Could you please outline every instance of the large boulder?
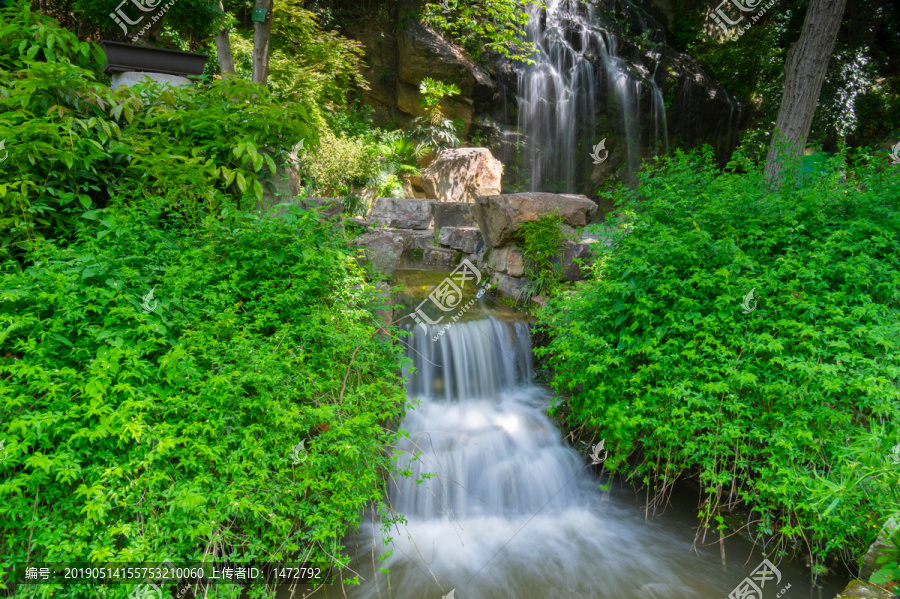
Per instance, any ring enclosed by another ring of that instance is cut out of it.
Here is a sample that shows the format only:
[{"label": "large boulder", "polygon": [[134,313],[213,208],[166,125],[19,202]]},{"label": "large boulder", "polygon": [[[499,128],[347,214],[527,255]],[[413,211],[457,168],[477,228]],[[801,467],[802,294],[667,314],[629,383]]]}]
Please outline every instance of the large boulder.
[{"label": "large boulder", "polygon": [[522,223],[536,221],[555,212],[561,216],[564,224],[574,227],[582,227],[588,224],[597,209],[597,205],[586,196],[570,194],[556,194],[536,192],[498,195],[482,195],[477,198],[474,208],[475,217],[484,236],[485,242],[489,247],[498,247],[515,238]]},{"label": "large boulder", "polygon": [[501,194],[502,165],[487,148],[457,148],[442,150],[423,173],[422,182],[427,195],[442,202],[474,202],[477,196]]},{"label": "large boulder", "polygon": [[420,230],[428,228],[432,220],[432,200],[389,198],[377,198],[367,216],[368,220],[390,227],[405,229],[415,229]]}]

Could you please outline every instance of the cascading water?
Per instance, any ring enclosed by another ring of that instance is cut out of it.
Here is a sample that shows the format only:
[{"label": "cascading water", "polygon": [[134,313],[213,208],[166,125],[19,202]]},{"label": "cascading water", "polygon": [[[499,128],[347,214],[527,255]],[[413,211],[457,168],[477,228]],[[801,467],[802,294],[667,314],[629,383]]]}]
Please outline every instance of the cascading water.
[{"label": "cascading water", "polygon": [[[370,519],[352,541],[358,553],[349,570],[361,575],[361,584],[336,590],[334,595],[354,598],[415,599],[448,597],[455,599],[570,599],[583,597],[613,599],[723,599],[761,559],[757,554],[749,565],[731,561],[723,573],[717,545],[692,552],[693,523],[660,519],[647,523],[630,492],[601,492],[584,458],[562,442],[560,433],[544,414],[549,397],[544,389],[532,383],[531,340],[526,323],[484,316],[476,320],[455,323],[433,342],[440,327],[417,326],[405,340],[413,368],[406,372],[408,394],[418,406],[407,414],[402,426],[410,435],[398,448],[404,453],[400,466],[409,468],[414,476],[394,478],[389,488],[390,507],[404,518],[390,529],[388,546]],[[802,577],[784,565],[784,581],[803,587]],[[742,561],[749,553],[734,552]],[[388,554],[383,564],[375,557]],[[375,569],[387,566],[389,575]]]},{"label": "cascading water", "polygon": [[[518,66],[518,129],[525,137],[523,162],[530,174],[530,189],[546,191],[577,191],[579,166],[589,165],[592,146],[617,131],[600,132],[597,127],[601,99],[626,146],[609,151],[625,151],[627,167],[633,171],[640,159],[642,85],[650,90],[650,130],[646,134],[659,152],[668,147],[666,114],[662,94],[653,77],[627,64],[618,54],[618,40],[603,23],[594,6],[577,0],[547,0],[545,9],[532,4],[526,30],[527,38],[538,50],[534,64]],[[649,31],[644,19],[635,9],[640,24]],[[606,98],[600,97],[603,89],[607,89]]]}]

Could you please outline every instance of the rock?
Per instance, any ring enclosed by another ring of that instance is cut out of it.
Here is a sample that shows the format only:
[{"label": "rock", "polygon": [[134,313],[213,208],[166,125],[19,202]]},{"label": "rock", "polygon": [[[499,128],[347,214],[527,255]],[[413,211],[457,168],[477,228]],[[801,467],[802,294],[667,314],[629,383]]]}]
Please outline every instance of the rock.
[{"label": "rock", "polygon": [[509,251],[508,247],[492,248],[486,259],[487,266],[494,271],[504,273],[506,272],[507,255]]},{"label": "rock", "polygon": [[893,599],[895,595],[877,586],[857,580],[850,582],[845,589],[836,599]]},{"label": "rock", "polygon": [[548,297],[544,296],[535,296],[531,298],[531,302],[535,305],[540,308],[545,308]]},{"label": "rock", "polygon": [[441,202],[474,202],[477,196],[482,195],[490,196],[500,194],[501,188],[502,165],[487,148],[458,148],[442,150],[423,173],[422,178],[424,188],[427,195]]},{"label": "rock", "polygon": [[508,249],[506,271],[508,275],[515,277],[521,277],[524,273],[525,260],[522,251],[518,248],[513,246]]},{"label": "rock", "polygon": [[525,260],[521,249],[514,245],[495,248],[491,250],[487,260],[487,265],[494,271],[507,274],[514,277],[521,277],[524,273],[524,266]]},{"label": "rock", "polygon": [[498,273],[494,273],[491,278],[491,283],[492,287],[499,289],[500,292],[507,297],[518,300],[520,293],[527,282],[523,279],[512,277]]},{"label": "rock", "polygon": [[481,231],[476,227],[445,227],[440,229],[439,240],[440,245],[456,249],[468,254],[476,252],[483,243]]},{"label": "rock", "polygon": [[401,82],[417,86],[426,77],[457,85],[463,98],[488,94],[495,88],[489,74],[472,60],[463,50],[449,42],[429,27],[413,19],[407,19],[406,26],[398,34],[398,74]]},{"label": "rock", "polygon": [[461,257],[460,252],[450,249],[435,247],[430,247],[423,250],[423,264],[431,266],[451,267],[456,265],[460,261]]},{"label": "rock", "polygon": [[473,203],[459,202],[437,202],[432,206],[432,211],[434,219],[434,228],[439,229],[447,227],[477,227],[477,223],[474,216],[473,207]]},{"label": "rock", "polygon": [[377,198],[367,217],[370,221],[397,228],[406,229],[427,229],[431,223],[432,219],[431,208],[434,200],[387,198]]},{"label": "rock", "polygon": [[574,260],[580,260],[586,263],[590,263],[591,255],[591,249],[595,243],[565,241],[564,245],[566,251],[552,261],[554,265],[559,267],[561,272],[561,279],[564,281],[574,281],[581,280],[585,278],[580,266]]},{"label": "rock", "polygon": [[367,231],[349,243],[361,249],[363,253],[359,259],[361,264],[370,263],[375,271],[380,272],[390,277],[397,268],[403,251],[404,245],[402,236],[393,234],[389,231],[384,229]]},{"label": "rock", "polygon": [[434,241],[435,233],[435,229],[428,229],[430,230],[418,231],[410,231],[410,238],[407,247],[410,250],[418,250],[423,251],[429,248],[435,247]]},{"label": "rock", "polygon": [[573,227],[582,227],[589,223],[598,206],[585,196],[569,194],[556,194],[535,192],[513,194],[478,196],[474,208],[474,214],[485,238],[485,243],[491,247],[498,247],[515,238],[522,223],[538,220],[542,217],[556,212],[562,217],[563,223]]},{"label": "rock", "polygon": [[876,539],[869,548],[864,558],[860,574],[861,578],[868,580],[873,573],[881,567],[876,563],[878,558],[896,549],[894,549],[890,542],[890,537],[893,531],[897,529],[898,523],[896,518],[889,519]]}]

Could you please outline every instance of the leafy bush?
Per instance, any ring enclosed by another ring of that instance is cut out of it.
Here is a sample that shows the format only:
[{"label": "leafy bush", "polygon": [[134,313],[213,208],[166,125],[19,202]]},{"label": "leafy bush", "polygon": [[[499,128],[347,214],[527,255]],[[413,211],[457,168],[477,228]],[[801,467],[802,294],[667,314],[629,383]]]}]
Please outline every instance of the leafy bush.
[{"label": "leafy bush", "polygon": [[471,55],[477,59],[484,55],[486,49],[493,51],[513,60],[532,63],[531,56],[537,51],[533,43],[525,40],[525,29],[529,16],[529,7],[533,5],[542,6],[542,0],[487,0],[483,1],[469,0],[448,0],[445,4],[451,8],[447,11],[441,3],[427,3],[422,20],[460,43]]},{"label": "leafy bush", "polygon": [[528,281],[521,291],[520,298],[525,299],[539,295],[548,295],[554,291],[559,282],[558,269],[554,264],[553,259],[558,253],[563,243],[562,224],[562,217],[555,213],[543,217],[536,221],[522,223],[518,234],[522,240],[522,250],[526,261],[525,270]]},{"label": "leafy bush", "polygon": [[421,99],[420,104],[425,110],[425,116],[414,119],[415,128],[412,135],[420,140],[421,144],[436,151],[459,146],[458,130],[453,120],[444,116],[441,102],[446,98],[456,96],[461,92],[456,85],[443,83],[426,77],[420,84]]},{"label": "leafy bush", "polygon": [[317,192],[337,196],[348,194],[351,187],[365,185],[378,173],[379,165],[373,154],[372,148],[364,139],[339,136],[325,129],[322,133],[319,146],[313,151],[308,152],[303,158],[302,167],[312,186]]},{"label": "leafy bush", "polygon": [[[345,38],[334,31],[321,31],[316,13],[305,9],[297,0],[277,1],[272,12],[272,26],[268,86],[276,97],[304,102],[311,105],[330,104],[334,106],[344,106],[347,92],[366,83],[361,73],[363,50],[359,42]],[[239,75],[250,80],[252,73],[253,28],[234,30],[230,36],[235,67]]]},{"label": "leafy bush", "polygon": [[[406,399],[396,372],[401,355],[379,331],[375,309],[383,304],[364,281],[342,237],[313,213],[292,212],[270,220],[235,213],[204,231],[169,224],[165,201],[146,202],[147,210],[92,210],[67,248],[51,242],[34,244],[31,265],[20,273],[7,262],[0,265],[0,436],[9,455],[0,468],[0,581],[7,581],[14,561],[183,561],[222,556],[263,561],[341,559],[343,536],[360,521],[362,509],[382,498],[391,456],[383,448],[397,437],[386,425],[401,415]],[[59,588],[33,586],[17,588],[15,596],[36,596]],[[97,591],[90,586],[63,591],[66,597],[94,597]],[[129,585],[109,585],[105,597],[126,597]],[[307,450],[299,464],[288,459],[301,440]],[[237,596],[239,587],[216,586],[216,596]]]},{"label": "leafy bush", "polygon": [[816,177],[801,177],[799,163],[786,167],[786,183],[778,190],[768,191],[763,174],[740,156],[733,165],[746,173],[718,172],[707,147],[702,154],[677,154],[642,174],[638,190],[619,204],[621,218],[607,233],[616,245],[596,261],[593,277],[575,293],[552,298],[543,324],[553,341],[538,353],[549,358],[556,391],[572,395],[559,412],[570,424],[595,429],[615,455],[605,464],[626,471],[626,458],[634,461],[631,477],[668,486],[680,474],[696,475],[706,496],[701,517],[722,527],[722,518],[742,504],[753,508],[753,532],[768,547],[796,542],[812,552],[814,560],[833,557],[857,558],[888,516],[889,492],[883,478],[871,478],[863,489],[852,492],[841,478],[849,472],[848,443],[870,431],[883,431],[872,451],[885,452],[897,442],[900,363],[900,197],[895,174],[864,163],[847,169],[838,156]]},{"label": "leafy bush", "polygon": [[7,138],[8,159],[0,163],[0,257],[26,250],[36,239],[70,236],[83,210],[108,206],[111,202],[138,203],[148,198],[165,197],[171,212],[191,221],[221,206],[226,197],[262,199],[263,185],[275,176],[277,164],[300,138],[315,144],[316,134],[303,105],[275,101],[264,88],[242,80],[216,81],[187,88],[163,88],[153,84],[110,91],[106,78],[98,72],[97,47],[82,43],[49,19],[24,8],[5,11],[0,24],[0,121],[0,139]]}]

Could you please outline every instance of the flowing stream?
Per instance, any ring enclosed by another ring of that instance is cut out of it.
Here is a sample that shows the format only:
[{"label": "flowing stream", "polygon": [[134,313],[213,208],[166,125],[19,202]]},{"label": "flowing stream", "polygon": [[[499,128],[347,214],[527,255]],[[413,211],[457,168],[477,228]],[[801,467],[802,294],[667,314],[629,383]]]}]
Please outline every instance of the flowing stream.
[{"label": "flowing stream", "polygon": [[[630,599],[724,599],[763,559],[748,543],[735,537],[725,542],[727,560],[723,568],[717,536],[708,535],[707,545],[692,549],[696,521],[690,505],[670,507],[662,516],[644,518],[643,496],[611,483],[605,491],[587,459],[564,442],[560,432],[545,414],[550,394],[533,381],[530,327],[514,313],[489,310],[470,315],[470,320],[456,322],[433,342],[439,328],[417,325],[405,340],[414,367],[406,371],[408,395],[418,403],[401,425],[410,435],[399,447],[404,453],[401,462],[414,472],[413,478],[393,478],[389,493],[390,505],[406,519],[383,533],[369,517],[348,547],[355,557],[344,577],[359,573],[362,584],[318,590],[329,597],[412,599],[589,598]],[[812,591],[807,571],[787,562],[777,563],[780,581],[770,580],[761,598],[835,597],[835,585]],[[388,567],[389,574],[374,569]],[[383,563],[378,556],[390,554]]]}]

